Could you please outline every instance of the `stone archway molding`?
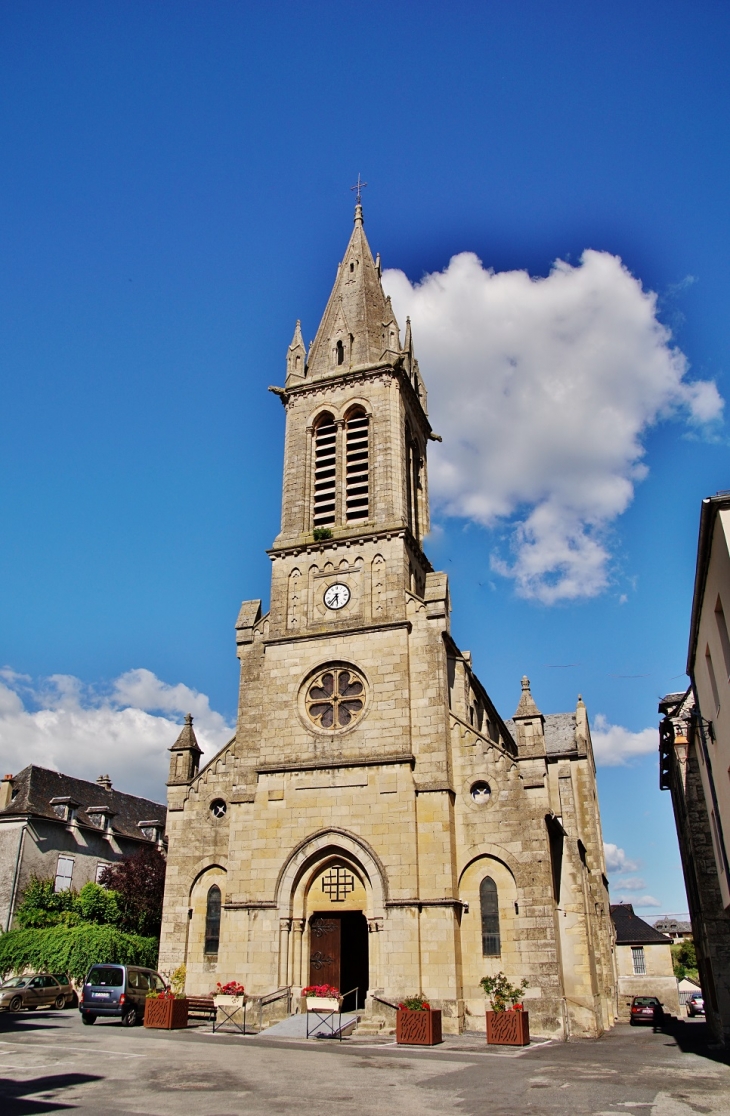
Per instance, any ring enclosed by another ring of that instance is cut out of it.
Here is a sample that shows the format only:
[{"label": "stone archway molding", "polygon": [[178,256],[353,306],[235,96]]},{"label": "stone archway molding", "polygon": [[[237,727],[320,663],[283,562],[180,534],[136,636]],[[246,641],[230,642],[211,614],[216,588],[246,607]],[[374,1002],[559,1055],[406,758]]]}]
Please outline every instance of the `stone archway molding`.
[{"label": "stone archway molding", "polygon": [[371,889],[373,908],[370,918],[383,918],[385,914],[385,904],[388,897],[388,883],[385,868],[374,850],[362,839],[345,830],[332,827],[317,831],[299,843],[291,852],[280,870],[275,889],[275,900],[281,916],[286,917],[289,913],[296,889],[305,871],[315,862],[340,854],[357,862],[366,876]]},{"label": "stone archway molding", "polygon": [[227,876],[227,858],[209,856],[200,859],[192,871],[187,874],[186,880],[188,900],[190,899],[193,889],[204,873],[212,868],[216,868],[222,870]]},{"label": "stone archway molding", "polygon": [[462,881],[468,869],[478,861],[483,860],[492,860],[501,863],[510,873],[517,887],[523,886],[522,877],[522,866],[516,861],[514,857],[499,846],[492,846],[488,849],[472,847],[469,851],[472,855],[466,860],[459,873],[458,884],[460,889]]}]

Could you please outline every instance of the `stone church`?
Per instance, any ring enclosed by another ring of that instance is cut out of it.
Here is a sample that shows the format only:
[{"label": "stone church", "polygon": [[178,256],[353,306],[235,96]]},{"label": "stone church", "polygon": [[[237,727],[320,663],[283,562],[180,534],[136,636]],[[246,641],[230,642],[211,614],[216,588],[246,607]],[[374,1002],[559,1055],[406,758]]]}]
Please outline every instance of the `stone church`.
[{"label": "stone church", "polygon": [[167,971],[185,961],[190,994],[207,994],[217,981],[239,980],[253,996],[314,983],[336,985],[367,1019],[390,1021],[398,999],[421,992],[442,1011],[445,1031],[485,1029],[481,977],[503,971],[514,982],[529,981],[525,997],[534,1034],[595,1036],[613,1024],[616,1009],[613,941],[591,739],[586,709],[580,698],[573,713],[542,715],[524,677],[516,714],[504,722],[451,632],[448,576],[433,570],[421,545],[429,527],[427,445],[433,434],[409,321],[403,339],[364,232],[362,208],[357,204],[352,234],[315,339],[307,354],[298,322],[287,354],[285,387],[272,389],[285,408],[286,427],[281,530],[269,552],[272,574],[269,612],[256,600],[243,602],[236,625],[240,685],[236,736],[201,770],[191,717],[171,750],[167,816],[169,853],[160,964]]}]

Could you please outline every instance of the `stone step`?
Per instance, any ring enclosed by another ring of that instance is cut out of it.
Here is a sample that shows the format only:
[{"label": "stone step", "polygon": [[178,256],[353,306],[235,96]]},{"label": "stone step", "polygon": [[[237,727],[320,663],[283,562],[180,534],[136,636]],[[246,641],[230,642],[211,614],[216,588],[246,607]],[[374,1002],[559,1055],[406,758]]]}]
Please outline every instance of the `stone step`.
[{"label": "stone step", "polygon": [[355,1033],[368,1035],[377,1034],[391,1035],[395,1033],[394,1028],[392,1028],[384,1018],[374,1017],[370,1017],[361,1020],[356,1029]]}]

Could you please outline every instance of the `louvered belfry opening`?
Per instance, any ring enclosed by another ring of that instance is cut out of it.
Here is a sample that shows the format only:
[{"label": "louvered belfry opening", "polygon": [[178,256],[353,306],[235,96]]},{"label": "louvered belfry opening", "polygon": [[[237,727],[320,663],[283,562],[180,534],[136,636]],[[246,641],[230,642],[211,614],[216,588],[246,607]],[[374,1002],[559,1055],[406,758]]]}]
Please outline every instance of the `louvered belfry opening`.
[{"label": "louvered belfry opening", "polygon": [[369,518],[369,417],[359,410],[348,418],[346,424],[346,521],[349,523]]},{"label": "louvered belfry opening", "polygon": [[314,506],[313,523],[314,527],[327,527],[335,523],[336,490],[336,455],[337,435],[336,426],[331,416],[326,414],[320,421],[315,430],[315,446]]}]

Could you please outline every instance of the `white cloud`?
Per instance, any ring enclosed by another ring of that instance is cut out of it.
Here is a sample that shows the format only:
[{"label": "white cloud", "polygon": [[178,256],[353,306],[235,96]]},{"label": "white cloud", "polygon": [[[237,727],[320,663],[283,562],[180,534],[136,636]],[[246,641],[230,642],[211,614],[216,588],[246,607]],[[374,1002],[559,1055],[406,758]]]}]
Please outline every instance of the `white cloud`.
[{"label": "white cloud", "polygon": [[627,894],[618,896],[617,902],[626,903],[630,903],[635,907],[644,908],[648,907],[659,908],[662,906],[661,902],[651,895],[636,896],[631,894]]},{"label": "white cloud", "polygon": [[646,884],[645,880],[639,877],[628,877],[620,880],[619,885],[618,886],[622,889],[630,891],[642,891],[646,889]]},{"label": "white cloud", "polygon": [[180,733],[180,715],[193,712],[196,736],[204,754],[204,761],[220,749],[232,735],[232,729],[220,714],[210,709],[208,697],[182,684],[171,686],[158,679],[152,672],[142,669],[129,671],[114,680],[109,691],[92,688],[73,676],[53,675],[35,686],[27,676],[18,675],[6,668],[0,676],[0,766],[3,772],[16,773],[31,762],[82,778],[95,780],[101,773],[109,773],[118,789],[164,801],[170,747]]},{"label": "white cloud", "polygon": [[611,725],[603,714],[597,714],[591,729],[591,736],[596,764],[603,766],[613,766],[625,764],[628,760],[638,756],[658,752],[658,731],[656,727],[649,727],[637,732],[632,732],[621,726]]},{"label": "white cloud", "polygon": [[604,842],[604,850],[607,872],[629,872],[637,870],[639,866],[638,862],[629,859],[623,849],[618,847],[616,844]]},{"label": "white cloud", "polygon": [[533,279],[524,271],[493,273],[472,252],[456,255],[443,272],[430,274],[414,286],[401,271],[386,271],[383,280],[401,322],[410,314],[430,402],[431,421],[445,440],[431,452],[431,486],[437,504],[449,515],[464,517],[487,527],[509,524],[508,552],[491,558],[496,571],[515,580],[518,594],[547,603],[596,595],[609,581],[608,529],[632,501],[635,483],[645,476],[643,437],[650,426],[680,411],[695,426],[721,418],[723,403],[713,381],[688,382],[686,357],[671,343],[671,332],[656,319],[657,299],[610,253],[587,250],[576,267],[557,260],[548,278]]}]

